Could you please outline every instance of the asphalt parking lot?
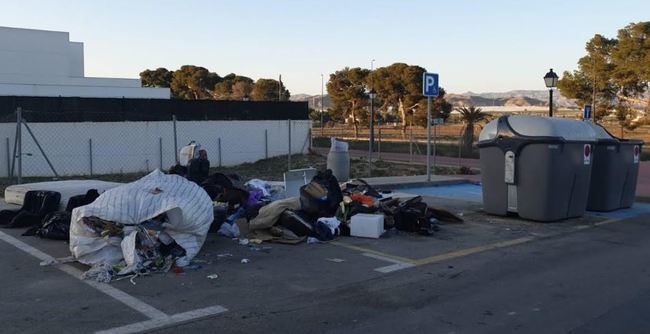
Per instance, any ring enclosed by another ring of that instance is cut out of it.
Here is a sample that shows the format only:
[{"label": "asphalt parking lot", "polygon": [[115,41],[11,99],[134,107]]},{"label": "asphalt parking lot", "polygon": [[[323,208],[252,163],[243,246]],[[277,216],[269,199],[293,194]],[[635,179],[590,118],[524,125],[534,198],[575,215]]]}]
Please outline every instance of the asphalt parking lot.
[{"label": "asphalt parking lot", "polygon": [[[526,222],[513,218],[488,216],[481,212],[480,203],[446,198],[426,197],[428,203],[462,215],[466,223],[445,224],[434,237],[391,232],[381,239],[339,238],[331,243],[290,245],[262,243],[262,249],[239,245],[236,241],[210,234],[194,264],[201,267],[180,273],[173,272],[104,284],[80,280],[79,276],[85,267],[78,264],[39,265],[44,260],[69,256],[67,243],[21,236],[22,230],[0,229],[2,264],[8,274],[0,277],[3,290],[0,304],[4,310],[0,316],[5,332],[40,333],[48,331],[74,333],[98,332],[122,333],[158,330],[176,332],[183,328],[205,331],[218,328],[226,332],[329,331],[335,332],[366,331],[393,332],[401,325],[409,332],[419,332],[424,324],[432,324],[432,317],[453,318],[462,314],[466,307],[478,307],[482,301],[465,296],[451,301],[466,303],[464,307],[436,309],[435,314],[423,315],[415,311],[440,306],[439,299],[457,290],[435,291],[451,280],[455,285],[474,275],[458,292],[500,285],[500,279],[475,280],[480,275],[507,275],[517,271],[524,280],[512,287],[521,290],[530,276],[525,269],[536,263],[534,270],[546,269],[543,274],[555,276],[553,266],[536,255],[548,253],[550,243],[558,255],[575,247],[575,239],[591,241],[589,235],[603,234],[609,238],[645,238],[645,234],[630,234],[630,230],[648,231],[641,218],[649,211],[645,203],[627,212],[603,215],[588,214],[583,218],[548,224]],[[436,322],[427,332],[444,333],[466,329],[461,321],[455,320],[448,324]],[[615,240],[610,243],[597,243],[599,252],[619,247]],[[521,263],[499,265],[499,261],[513,261]],[[365,299],[362,307],[356,304]],[[649,280],[644,273],[642,281]]]}]

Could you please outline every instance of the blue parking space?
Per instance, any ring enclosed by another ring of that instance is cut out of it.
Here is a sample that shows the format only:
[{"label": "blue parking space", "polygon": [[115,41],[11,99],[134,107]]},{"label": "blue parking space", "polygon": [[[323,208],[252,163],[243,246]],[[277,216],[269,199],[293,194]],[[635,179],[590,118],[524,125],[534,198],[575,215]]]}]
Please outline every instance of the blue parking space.
[{"label": "blue parking space", "polygon": [[446,198],[464,200],[474,202],[482,202],[482,189],[480,185],[471,183],[462,183],[460,184],[434,186],[403,188],[398,189],[401,192],[415,194],[425,196],[429,196]]},{"label": "blue parking space", "polygon": [[[453,199],[464,200],[478,203],[482,202],[482,185],[471,183],[435,186],[404,188],[400,189],[401,192],[427,196],[439,197]],[[608,212],[597,212],[589,211],[589,214],[609,218],[627,218],[636,217],[641,215],[650,213],[650,203],[635,202],[631,208],[624,209]]]}]

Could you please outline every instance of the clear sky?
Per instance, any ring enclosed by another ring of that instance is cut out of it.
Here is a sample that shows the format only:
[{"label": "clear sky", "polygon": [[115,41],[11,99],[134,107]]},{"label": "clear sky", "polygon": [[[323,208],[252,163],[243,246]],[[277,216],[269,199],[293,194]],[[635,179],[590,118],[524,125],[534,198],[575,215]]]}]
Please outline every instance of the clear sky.
[{"label": "clear sky", "polygon": [[346,66],[369,68],[372,58],[376,67],[402,62],[419,65],[440,74],[440,84],[450,92],[482,92],[518,89],[544,89],[542,77],[551,66],[558,72],[575,68],[577,59],[583,55],[585,42],[597,32],[613,38],[618,29],[629,23],[650,19],[650,0],[588,1],[549,0],[545,1],[467,0],[428,1],[340,0],[323,1],[301,0],[178,1],[94,0],[0,0],[0,26],[69,31],[72,41],[85,42],[85,62],[86,76],[122,77],[135,78],[142,69],[161,67],[175,69],[184,64],[201,65],[221,75],[233,72],[256,79],[261,77],[276,78],[281,72],[284,83],[292,93],[320,94],[322,72],[326,75]]}]

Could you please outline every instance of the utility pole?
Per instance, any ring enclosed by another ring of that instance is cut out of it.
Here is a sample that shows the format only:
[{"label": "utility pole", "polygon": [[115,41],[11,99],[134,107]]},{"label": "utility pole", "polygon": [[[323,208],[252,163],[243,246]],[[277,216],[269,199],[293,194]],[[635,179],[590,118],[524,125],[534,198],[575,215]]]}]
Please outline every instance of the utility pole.
[{"label": "utility pole", "polygon": [[321,131],[321,135],[322,137],[324,132],[323,115],[324,91],[324,76],[321,72],[321,91],[320,110],[320,115]]},{"label": "utility pole", "polygon": [[279,79],[278,84],[279,82],[278,91],[278,97],[279,97],[278,101],[282,101],[282,83],[281,74],[279,75]]}]

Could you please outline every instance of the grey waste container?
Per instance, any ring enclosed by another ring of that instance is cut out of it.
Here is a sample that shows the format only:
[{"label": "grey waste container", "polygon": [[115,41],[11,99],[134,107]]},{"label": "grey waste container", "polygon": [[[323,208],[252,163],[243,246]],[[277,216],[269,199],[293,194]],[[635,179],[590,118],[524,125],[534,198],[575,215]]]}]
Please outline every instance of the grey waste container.
[{"label": "grey waste container", "polygon": [[590,188],[587,205],[587,210],[596,211],[609,211],[631,207],[634,201],[638,174],[641,149],[644,143],[639,140],[627,140],[616,138],[599,125],[591,122],[587,122],[595,132],[596,140],[594,147],[594,159],[593,163]]},{"label": "grey waste container", "polygon": [[522,218],[538,221],[555,221],[583,215],[586,208],[592,164],[592,144],[595,142],[593,128],[581,121],[566,119],[529,116],[503,116],[486,124],[479,137],[479,146],[484,209],[487,213],[501,215],[516,213]]},{"label": "grey waste container", "polygon": [[333,174],[339,182],[345,182],[349,180],[350,168],[350,157],[348,149],[348,143],[346,142],[339,141],[332,137],[331,140],[331,147],[327,157],[327,169],[332,170]]}]

